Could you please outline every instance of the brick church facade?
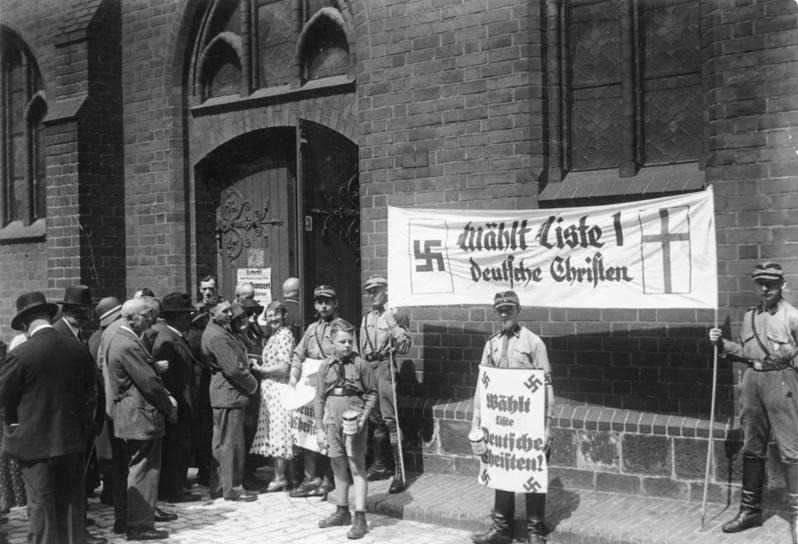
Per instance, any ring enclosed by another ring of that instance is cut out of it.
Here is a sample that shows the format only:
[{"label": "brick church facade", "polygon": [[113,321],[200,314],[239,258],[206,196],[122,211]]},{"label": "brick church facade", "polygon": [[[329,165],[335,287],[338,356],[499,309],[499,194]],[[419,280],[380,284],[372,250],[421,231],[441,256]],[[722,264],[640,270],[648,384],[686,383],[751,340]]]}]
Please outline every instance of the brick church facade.
[{"label": "brick church facade", "polygon": [[[130,0],[3,0],[0,17],[2,125],[0,160],[0,339],[8,342],[15,299],[23,291],[39,289],[56,301],[70,283],[89,284],[96,296],[130,296],[138,288],[193,293],[201,276],[217,274],[223,293],[231,297],[237,269],[270,267],[276,297],[286,276],[301,276],[306,302],[314,284],[331,283],[338,289],[343,318],[360,321],[362,280],[387,266],[387,206],[483,209],[521,209],[602,204],[694,191],[712,183],[715,192],[721,324],[734,335],[745,309],[756,302],[749,276],[754,262],[781,261],[792,284],[798,282],[798,140],[798,7],[793,0]],[[712,496],[720,500],[739,474],[735,389],[742,367],[720,364],[717,426],[708,428],[712,365],[705,338],[713,312],[690,310],[579,310],[526,307],[521,317],[548,345],[558,403],[552,474],[564,485],[693,498],[700,495],[708,436],[716,438]],[[420,470],[473,471],[476,466],[465,439],[482,344],[495,325],[489,305],[410,309],[414,346],[401,365],[401,393],[410,461]]]}]

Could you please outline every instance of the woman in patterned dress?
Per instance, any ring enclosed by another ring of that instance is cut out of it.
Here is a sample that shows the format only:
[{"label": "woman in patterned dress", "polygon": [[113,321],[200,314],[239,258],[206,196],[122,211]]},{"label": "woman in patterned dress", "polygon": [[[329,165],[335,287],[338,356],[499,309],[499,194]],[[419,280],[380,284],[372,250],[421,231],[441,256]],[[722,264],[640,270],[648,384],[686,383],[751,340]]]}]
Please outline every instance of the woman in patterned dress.
[{"label": "woman in patterned dress", "polygon": [[254,369],[261,377],[261,400],[257,431],[250,452],[264,456],[271,456],[274,460],[274,478],[267,488],[269,492],[282,490],[287,487],[286,468],[288,459],[292,457],[292,439],[290,427],[291,412],[282,405],[281,388],[288,386],[291,355],[295,346],[295,340],[290,328],[285,325],[286,307],[277,300],[267,306],[265,315],[271,334],[262,352],[262,364],[255,365]]},{"label": "woman in patterned dress", "polygon": [[[0,450],[0,516],[4,516],[13,507],[26,505],[26,500],[24,482],[22,478],[21,471],[17,461],[10,457]],[[2,443],[2,439],[4,423],[4,416],[2,407],[0,407],[0,444]],[[0,361],[4,359],[6,345],[0,341]],[[11,344],[15,347],[24,341],[25,335],[19,335],[22,337]],[[0,522],[4,522],[5,518],[0,518]]]}]

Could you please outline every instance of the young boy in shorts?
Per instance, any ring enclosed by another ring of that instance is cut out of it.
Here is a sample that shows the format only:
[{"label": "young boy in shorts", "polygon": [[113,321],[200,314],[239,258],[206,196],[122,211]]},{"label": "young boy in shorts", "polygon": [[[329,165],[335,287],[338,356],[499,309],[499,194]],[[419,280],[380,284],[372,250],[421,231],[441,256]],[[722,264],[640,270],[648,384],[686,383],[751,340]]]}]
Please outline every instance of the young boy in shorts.
[{"label": "young boy in shorts", "polygon": [[[349,525],[352,521],[348,503],[349,479],[347,468],[351,471],[355,495],[355,519],[346,536],[350,539],[361,539],[367,531],[365,515],[367,488],[365,460],[367,437],[367,420],[376,400],[376,393],[371,366],[354,351],[356,344],[354,326],[342,319],[336,319],[331,323],[330,330],[334,353],[320,365],[314,406],[318,441],[320,448],[326,447],[331,460],[335,482],[334,496],[332,500],[338,507],[333,514],[318,523],[321,528]],[[343,414],[348,410],[359,412],[357,419],[357,433],[353,436],[345,437],[342,426]],[[347,449],[347,439],[352,441]]]}]

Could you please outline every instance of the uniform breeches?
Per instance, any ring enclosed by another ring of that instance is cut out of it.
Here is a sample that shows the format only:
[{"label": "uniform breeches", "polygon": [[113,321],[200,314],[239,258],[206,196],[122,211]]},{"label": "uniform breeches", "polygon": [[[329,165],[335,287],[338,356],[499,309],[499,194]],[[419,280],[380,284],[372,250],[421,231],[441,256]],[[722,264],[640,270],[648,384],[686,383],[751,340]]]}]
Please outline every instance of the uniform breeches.
[{"label": "uniform breeches", "polygon": [[789,368],[777,371],[757,371],[750,369],[745,371],[742,382],[741,393],[743,406],[742,417],[744,436],[743,456],[763,459],[767,459],[767,446],[771,429],[783,463],[798,463],[798,372]]},{"label": "uniform breeches", "polygon": [[392,368],[389,360],[380,361],[375,370],[376,377],[378,398],[370,418],[375,427],[375,434],[381,430],[387,428],[388,433],[392,436],[396,436],[397,432],[397,426],[396,409],[394,401],[392,380],[391,377]]}]

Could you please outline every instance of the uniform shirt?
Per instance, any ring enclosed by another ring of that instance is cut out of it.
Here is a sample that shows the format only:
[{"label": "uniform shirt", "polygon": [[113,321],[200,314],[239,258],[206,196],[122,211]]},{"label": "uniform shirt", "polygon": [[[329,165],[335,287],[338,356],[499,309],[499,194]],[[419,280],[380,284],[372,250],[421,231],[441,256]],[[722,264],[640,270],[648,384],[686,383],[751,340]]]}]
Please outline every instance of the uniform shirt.
[{"label": "uniform shirt", "polygon": [[[498,368],[525,368],[545,371],[546,395],[546,412],[548,419],[553,417],[554,402],[553,389],[551,383],[551,370],[546,348],[541,338],[525,327],[517,325],[507,335],[502,331],[490,336],[483,350],[481,365]],[[473,409],[473,422],[477,425],[480,421],[480,397],[478,388],[474,398]]]},{"label": "uniform shirt", "polygon": [[[317,429],[321,429],[323,425],[336,423],[341,424],[340,415],[346,409],[360,409],[370,412],[376,401],[376,392],[374,386],[374,376],[371,366],[358,355],[353,353],[347,359],[339,359],[334,356],[328,357],[321,365],[318,372],[314,405],[314,413],[316,421]],[[345,388],[359,392],[359,396],[341,397],[335,396],[336,401],[335,406],[327,406],[328,396],[332,389],[339,387]]]},{"label": "uniform shirt", "polygon": [[773,308],[766,310],[760,305],[746,311],[742,325],[741,338],[739,343],[723,339],[723,353],[755,361],[762,361],[767,355],[761,348],[754,335],[752,325],[752,315],[757,334],[761,341],[767,348],[772,356],[796,366],[796,351],[798,351],[798,309],[782,299]]},{"label": "uniform shirt", "polygon": [[398,315],[392,310],[387,310],[383,308],[375,308],[363,317],[360,333],[360,352],[363,357],[374,354],[378,358],[387,358],[389,345],[391,341],[400,355],[407,352],[411,343],[411,338],[407,329],[408,325],[406,314],[402,313]]},{"label": "uniform shirt", "polygon": [[292,355],[291,366],[291,376],[297,379],[301,376],[302,364],[306,358],[322,360],[333,354],[333,344],[330,332],[331,322],[335,317],[331,317],[329,321],[322,319],[310,324],[307,328],[305,333],[296,347]]}]

